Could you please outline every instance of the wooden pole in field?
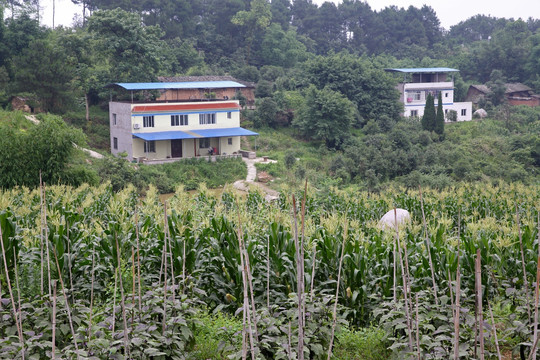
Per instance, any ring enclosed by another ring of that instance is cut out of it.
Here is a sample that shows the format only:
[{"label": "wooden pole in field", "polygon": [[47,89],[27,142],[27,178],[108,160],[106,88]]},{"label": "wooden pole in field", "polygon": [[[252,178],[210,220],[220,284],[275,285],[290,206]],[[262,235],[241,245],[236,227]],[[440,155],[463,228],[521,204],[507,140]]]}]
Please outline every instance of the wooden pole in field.
[{"label": "wooden pole in field", "polygon": [[40,171],[40,217],[41,221],[40,238],[40,250],[41,255],[40,260],[40,272],[41,276],[40,291],[42,298],[44,294],[44,209],[43,186],[41,170]]},{"label": "wooden pole in field", "polygon": [[140,268],[141,270],[140,261],[140,256],[139,235],[139,228],[138,207],[136,207],[135,210],[135,216],[136,228],[135,226],[136,234],[137,258],[137,270],[138,292],[138,298],[139,316],[139,320],[141,319],[142,309],[142,305],[141,284],[141,273]]},{"label": "wooden pole in field", "polygon": [[115,330],[116,318],[115,307],[116,309],[116,304],[117,284],[117,274],[118,270],[119,269],[115,268],[114,273],[114,287],[113,296],[112,323],[112,334],[114,334]]},{"label": "wooden pole in field", "polygon": [[477,302],[478,324],[478,329],[480,348],[480,360],[484,360],[485,353],[484,346],[484,335],[483,322],[482,299],[482,290],[481,267],[481,254],[480,249],[477,249],[476,264],[476,268],[475,272],[476,276],[476,282]]},{"label": "wooden pole in field", "polygon": [[409,305],[408,290],[408,285],[407,272],[404,265],[403,257],[401,251],[401,247],[399,239],[399,231],[397,219],[397,213],[396,208],[394,208],[395,222],[396,238],[396,242],[398,250],[398,254],[402,271],[403,290],[405,303],[405,309],[408,332],[409,349],[412,353],[413,347],[412,330],[410,309]]},{"label": "wooden pole in field", "polygon": [[496,348],[498,359],[499,360],[503,359],[501,357],[501,356],[496,329],[495,323],[492,310],[490,305],[488,302],[488,307],[490,315],[492,326],[493,332]]},{"label": "wooden pole in field", "polygon": [[22,311],[21,298],[19,282],[18,271],[17,261],[15,251],[13,251],[14,265],[14,271],[17,294],[18,301],[19,323],[22,332],[23,327],[22,324]]},{"label": "wooden pole in field", "polygon": [[47,270],[48,280],[48,289],[49,299],[50,299],[52,295],[51,286],[51,281],[50,260],[50,254],[49,245],[48,234],[47,213],[46,198],[45,183],[43,186],[43,195],[44,201],[43,214],[44,220],[45,236],[44,240],[45,240]]},{"label": "wooden pole in field", "polygon": [[531,319],[531,314],[529,294],[528,288],[528,284],[526,270],[526,265],[525,261],[523,244],[522,239],[522,235],[520,223],[520,218],[517,203],[516,206],[516,223],[517,221],[519,239],[522,264],[523,279],[526,296],[526,303],[528,315],[528,319],[530,323]]},{"label": "wooden pole in field", "polygon": [[253,333],[251,325],[251,318],[249,300],[249,285],[248,280],[246,263],[244,254],[245,254],[243,241],[243,237],[241,228],[240,211],[238,201],[236,202],[238,214],[237,212],[239,223],[237,229],[237,236],[239,244],[239,249],[242,273],[244,302],[243,303],[243,345],[242,356],[243,360],[247,359],[247,347],[246,340],[247,342],[246,329],[246,321],[247,323],[247,329],[249,337],[251,358],[255,360],[255,354]]},{"label": "wooden pole in field", "polygon": [[24,354],[25,352],[24,340],[22,330],[18,317],[17,309],[14,298],[10,280],[7,264],[6,252],[5,251],[1,225],[0,223],[0,241],[2,252],[2,258],[4,263],[4,267],[6,276],[6,280],[10,297],[11,302],[15,321],[18,334],[19,340],[21,344],[21,349],[22,357],[24,360],[25,356]]},{"label": "wooden pole in field", "polygon": [[297,279],[298,312],[298,348],[297,352],[298,360],[304,360],[304,328],[303,324],[302,301],[302,294],[303,290],[302,283],[302,277],[301,268],[302,270],[300,247],[298,233],[298,227],[296,209],[296,201],[293,193],[292,200],[293,211],[294,229],[294,238],[296,250]]},{"label": "wooden pole in field", "polygon": [[66,307],[66,311],[68,316],[68,321],[72,335],[74,344],[76,350],[77,358],[78,359],[80,358],[77,339],[76,338],[76,334],[74,330],[72,317],[67,294],[65,289],[65,285],[63,281],[62,276],[61,270],[59,264],[56,248],[53,247],[53,252],[58,273],[58,279],[60,282],[63,295]]},{"label": "wooden pole in field", "polygon": [[165,201],[164,204],[164,241],[162,253],[162,260],[165,260],[162,264],[164,269],[163,273],[164,277],[163,294],[163,306],[162,329],[162,336],[164,335],[166,327],[166,319],[167,297],[167,285],[168,257],[166,256],[167,252],[167,217],[166,210],[167,206]]},{"label": "wooden pole in field", "polygon": [[461,291],[460,288],[461,284],[460,273],[460,231],[459,218],[460,216],[458,212],[458,234],[457,257],[456,284],[456,297],[454,313],[454,360],[459,360],[459,342],[460,320],[460,295]]},{"label": "wooden pole in field", "polygon": [[95,262],[95,244],[93,244],[92,253],[92,259],[91,280],[91,290],[90,299],[89,318],[88,335],[88,339],[87,343],[89,343],[91,339],[92,325],[93,309],[94,287]]},{"label": "wooden pole in field", "polygon": [[536,345],[538,341],[538,314],[539,298],[540,294],[539,290],[540,282],[540,210],[538,213],[538,228],[537,232],[538,240],[538,250],[537,269],[535,289],[534,317],[533,336],[533,346],[531,350],[530,357],[531,359],[536,360],[537,355],[536,352]]},{"label": "wooden pole in field", "polygon": [[271,236],[267,235],[267,273],[266,271],[267,279],[266,290],[267,308],[270,313],[270,298],[269,300],[270,294],[269,296],[270,290],[270,237]]},{"label": "wooden pole in field", "polygon": [[346,217],[345,221],[343,237],[341,251],[340,259],[339,263],[336,290],[333,311],[332,315],[333,315],[331,335],[328,352],[327,360],[331,359],[333,343],[334,339],[335,329],[337,321],[337,306],[338,302],[341,273],[342,266],[345,249],[346,242],[348,235],[348,222]]},{"label": "wooden pole in field", "polygon": [[418,293],[416,293],[416,339],[417,355],[417,359],[420,360],[421,360],[421,352],[420,343],[419,338],[420,340],[419,329],[419,300]]},{"label": "wooden pole in field", "polygon": [[302,314],[303,317],[302,322],[303,327],[305,327],[306,319],[305,321],[306,314],[305,307],[306,309],[305,301],[306,303],[305,280],[305,252],[304,248],[305,238],[305,213],[306,209],[305,207],[306,203],[307,191],[307,180],[306,178],[302,202],[301,205],[301,235],[300,248],[301,270],[301,282]]},{"label": "wooden pole in field", "polygon": [[52,349],[51,356],[52,360],[55,360],[55,356],[56,346],[55,342],[56,332],[56,310],[57,294],[56,289],[57,291],[57,283],[56,280],[53,284],[53,297],[52,302],[53,300],[52,321]]},{"label": "wooden pole in field", "polygon": [[314,241],[313,250],[313,255],[311,276],[310,293],[310,298],[311,302],[313,302],[314,290],[314,282],[316,266],[316,257],[317,253],[316,248],[317,243],[315,242]]},{"label": "wooden pole in field", "polygon": [[121,297],[121,305],[123,321],[123,337],[124,343],[125,355],[128,359],[130,358],[129,351],[129,345],[127,321],[125,305],[124,292],[122,275],[121,268],[120,248],[116,234],[115,235],[115,239],[117,254],[117,260],[118,274],[119,282]]},{"label": "wooden pole in field", "polygon": [[419,189],[421,204],[422,215],[424,228],[425,238],[428,256],[428,259],[430,267],[432,282],[434,296],[435,300],[435,302],[438,306],[437,285],[435,281],[434,268],[432,259],[431,254],[431,245],[428,232],[426,219],[424,209],[423,198],[421,188],[419,185]]}]

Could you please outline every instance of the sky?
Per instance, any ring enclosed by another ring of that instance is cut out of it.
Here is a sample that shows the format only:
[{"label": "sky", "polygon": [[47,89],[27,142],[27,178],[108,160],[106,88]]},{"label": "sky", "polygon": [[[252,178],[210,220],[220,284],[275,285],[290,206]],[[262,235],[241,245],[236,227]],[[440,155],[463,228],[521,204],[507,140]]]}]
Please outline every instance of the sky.
[{"label": "sky", "polygon": [[[540,0],[516,0],[512,1],[498,0],[434,0],[430,1],[422,0],[367,0],[367,2],[373,10],[380,10],[388,6],[395,5],[399,7],[407,8],[411,5],[420,8],[425,4],[431,6],[436,13],[441,23],[441,26],[448,30],[452,26],[473,16],[479,14],[488,15],[499,18],[501,17],[527,20],[530,17],[540,20]],[[71,26],[74,14],[82,15],[82,8],[73,4],[71,0],[54,0],[56,3],[56,8],[55,25],[61,24],[67,26]],[[52,6],[53,0],[41,0],[43,23],[48,26],[52,26]],[[311,0],[317,4],[321,4],[326,0]],[[337,4],[341,0],[330,0]]]}]

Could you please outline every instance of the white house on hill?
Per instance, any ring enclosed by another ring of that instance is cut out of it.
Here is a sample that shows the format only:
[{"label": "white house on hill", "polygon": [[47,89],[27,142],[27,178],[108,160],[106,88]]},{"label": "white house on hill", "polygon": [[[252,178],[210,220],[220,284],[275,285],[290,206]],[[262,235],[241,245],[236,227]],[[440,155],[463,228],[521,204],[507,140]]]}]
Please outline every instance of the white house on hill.
[{"label": "white house on hill", "polygon": [[[240,156],[240,137],[258,135],[254,132],[240,127],[240,112],[241,108],[238,100],[222,99],[198,99],[185,101],[158,101],[138,103],[131,101],[113,101],[109,102],[111,152],[115,154],[126,152],[128,160],[135,160],[148,163],[160,163],[201,156]],[[113,85],[124,89],[133,91],[144,90],[157,90],[174,88],[175,83],[120,83]],[[185,82],[177,85],[183,89],[187,86],[195,89],[201,86],[207,88],[212,86],[211,81],[203,84]]]},{"label": "white house on hill", "polygon": [[448,75],[453,72],[459,72],[459,70],[450,68],[394,68],[385,70],[391,72],[398,73],[403,75],[403,81],[398,84],[398,89],[400,93],[400,100],[404,105],[404,111],[402,115],[405,117],[422,117],[424,112],[427,97],[428,93],[433,95],[436,107],[438,104],[438,96],[441,92],[446,121],[449,121],[447,117],[450,110],[456,111],[457,115],[457,121],[470,121],[472,118],[472,102],[454,102],[454,84],[453,77]]}]

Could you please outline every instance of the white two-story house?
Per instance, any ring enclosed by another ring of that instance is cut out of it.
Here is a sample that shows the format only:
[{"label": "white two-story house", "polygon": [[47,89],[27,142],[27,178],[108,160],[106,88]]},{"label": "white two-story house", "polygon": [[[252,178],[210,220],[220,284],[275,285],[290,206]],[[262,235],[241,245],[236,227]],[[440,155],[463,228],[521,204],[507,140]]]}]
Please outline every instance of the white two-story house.
[{"label": "white two-story house", "polygon": [[[238,155],[240,150],[240,137],[259,135],[254,132],[240,127],[240,112],[241,108],[238,100],[224,99],[194,99],[187,101],[136,102],[130,101],[111,101],[109,105],[111,154],[127,153],[127,159],[150,163],[159,163],[201,156],[225,156]],[[115,85],[130,91],[143,90],[152,90],[170,88],[174,83],[157,83],[127,84],[123,83]],[[181,87],[190,86],[195,87],[201,85],[182,83]]]},{"label": "white two-story house", "polygon": [[468,121],[472,119],[472,102],[454,102],[454,82],[450,74],[460,70],[449,68],[396,68],[394,69],[385,69],[386,71],[403,74],[403,81],[398,83],[398,89],[400,93],[400,100],[404,105],[404,111],[402,115],[405,117],[422,117],[424,112],[427,97],[430,93],[434,98],[435,106],[438,106],[438,96],[441,92],[446,121],[449,121],[448,117],[449,111],[454,110],[457,114],[457,121]]}]

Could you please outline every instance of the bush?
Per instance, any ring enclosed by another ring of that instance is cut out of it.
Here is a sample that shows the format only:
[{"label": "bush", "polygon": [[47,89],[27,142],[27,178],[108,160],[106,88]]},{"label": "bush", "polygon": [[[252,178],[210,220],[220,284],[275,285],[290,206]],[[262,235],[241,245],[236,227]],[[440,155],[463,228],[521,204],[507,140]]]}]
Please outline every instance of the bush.
[{"label": "bush", "polygon": [[389,358],[391,354],[391,351],[387,349],[387,343],[385,339],[385,333],[382,329],[372,328],[366,328],[364,329],[353,330],[345,329],[337,335],[337,342],[333,354],[335,359],[344,360],[355,360],[359,359],[366,360],[385,360]]}]

